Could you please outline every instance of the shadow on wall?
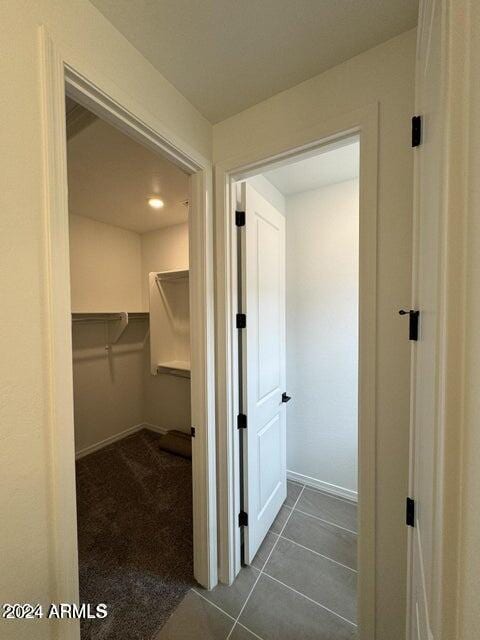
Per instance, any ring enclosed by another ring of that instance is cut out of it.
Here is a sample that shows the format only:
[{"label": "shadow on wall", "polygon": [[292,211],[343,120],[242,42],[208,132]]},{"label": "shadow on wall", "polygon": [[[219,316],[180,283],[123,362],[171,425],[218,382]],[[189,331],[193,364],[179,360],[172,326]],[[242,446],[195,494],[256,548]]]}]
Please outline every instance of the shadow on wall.
[{"label": "shadow on wall", "polygon": [[109,344],[109,334],[114,333],[114,329],[104,322],[74,324],[72,332],[75,434],[75,450],[81,451],[138,425],[147,423],[164,430],[175,429],[190,432],[190,380],[163,374],[154,377],[150,373],[149,332],[148,319],[131,322],[116,344]]}]

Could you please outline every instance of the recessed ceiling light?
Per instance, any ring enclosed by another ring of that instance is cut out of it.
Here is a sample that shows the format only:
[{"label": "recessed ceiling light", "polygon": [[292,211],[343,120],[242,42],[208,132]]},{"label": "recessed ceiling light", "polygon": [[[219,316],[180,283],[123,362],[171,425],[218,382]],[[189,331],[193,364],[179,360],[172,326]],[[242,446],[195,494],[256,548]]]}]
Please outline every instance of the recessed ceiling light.
[{"label": "recessed ceiling light", "polygon": [[152,197],[148,199],[148,202],[149,206],[155,209],[159,209],[163,208],[164,204],[163,200],[157,197]]}]

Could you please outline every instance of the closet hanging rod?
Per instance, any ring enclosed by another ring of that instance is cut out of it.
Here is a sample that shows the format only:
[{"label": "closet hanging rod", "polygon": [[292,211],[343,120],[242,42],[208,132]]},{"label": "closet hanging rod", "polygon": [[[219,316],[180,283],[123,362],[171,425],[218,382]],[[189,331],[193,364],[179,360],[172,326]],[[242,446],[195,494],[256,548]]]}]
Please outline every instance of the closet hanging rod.
[{"label": "closet hanging rod", "polygon": [[[122,320],[125,316],[125,312],[121,312],[103,313],[99,312],[99,313],[94,312],[92,313],[72,313],[72,323],[89,322],[96,322],[115,321]],[[128,312],[127,316],[129,321],[138,320],[144,320],[149,318],[149,312]]]},{"label": "closet hanging rod", "polygon": [[[150,315],[146,312],[119,312],[107,313],[102,313],[79,314],[72,313],[72,325],[75,323],[94,323],[115,321],[116,323],[114,331],[114,335],[110,337],[110,344],[116,344],[123,334],[131,321],[146,320]],[[107,350],[109,347],[107,344]]]}]

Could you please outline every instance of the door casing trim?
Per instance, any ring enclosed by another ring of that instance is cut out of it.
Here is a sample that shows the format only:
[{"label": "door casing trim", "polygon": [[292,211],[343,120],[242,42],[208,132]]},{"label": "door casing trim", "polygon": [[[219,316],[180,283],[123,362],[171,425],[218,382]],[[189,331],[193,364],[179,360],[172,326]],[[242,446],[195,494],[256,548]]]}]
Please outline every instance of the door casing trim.
[{"label": "door casing trim", "polygon": [[[84,68],[75,53],[59,47],[44,25],[39,26],[41,60],[42,121],[44,154],[44,207],[45,285],[48,377],[49,381],[49,437],[53,523],[52,554],[55,598],[60,602],[79,602],[76,509],[73,400],[67,172],[65,117],[65,93],[134,139],[175,163],[191,176],[191,214],[189,218],[190,250],[190,310],[195,322],[191,322],[191,352],[192,374],[191,383],[192,423],[196,428],[192,459],[193,475],[194,570],[196,579],[208,589],[217,584],[217,527],[216,504],[214,331],[213,242],[213,216],[211,204],[212,178],[211,163],[168,130],[158,119],[146,114],[140,103],[125,95],[105,77],[100,77],[95,67]],[[79,622],[70,620],[58,626],[59,638],[79,640]]]},{"label": "door casing trim", "polygon": [[358,443],[359,468],[358,473],[359,515],[358,580],[358,624],[360,640],[375,640],[376,498],[376,404],[377,234],[378,147],[379,106],[377,102],[363,108],[340,115],[311,127],[282,135],[262,149],[252,148],[215,165],[216,288],[217,424],[218,505],[219,523],[219,580],[230,585],[240,570],[240,531],[235,520],[240,508],[239,488],[240,484],[238,440],[236,436],[235,419],[238,412],[238,352],[234,319],[237,312],[237,253],[234,214],[236,201],[235,182],[297,157],[313,153],[327,144],[354,135],[360,136],[360,200],[359,215],[360,237],[359,276],[359,410]]}]

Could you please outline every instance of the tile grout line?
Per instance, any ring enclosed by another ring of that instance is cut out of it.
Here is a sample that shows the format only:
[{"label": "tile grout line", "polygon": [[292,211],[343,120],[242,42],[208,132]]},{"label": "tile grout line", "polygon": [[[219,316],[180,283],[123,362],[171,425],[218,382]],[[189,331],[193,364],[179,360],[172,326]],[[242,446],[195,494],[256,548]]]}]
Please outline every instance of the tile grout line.
[{"label": "tile grout line", "polygon": [[[208,604],[211,605],[221,612],[230,619],[233,623],[232,628],[229,633],[229,637],[234,628],[237,624],[245,629],[250,633],[260,640],[264,640],[260,636],[244,625],[236,620],[232,615],[228,613],[218,605],[208,599],[201,593],[194,588],[193,586],[191,590]],[[257,571],[254,567],[253,569],[258,573],[258,569]]]},{"label": "tile grout line", "polygon": [[262,567],[243,605],[231,630],[226,639],[229,640],[252,594],[254,589],[262,575],[264,569],[277,545],[280,538],[293,512],[295,507],[299,500],[305,488],[305,484],[301,490],[284,524],[280,531],[276,540]]},{"label": "tile grout line", "polygon": [[239,620],[262,574],[298,595],[308,600],[317,606],[357,629],[357,624],[302,593],[266,572],[265,568],[280,539],[284,539],[293,544],[317,555],[354,573],[358,571],[335,560],[306,547],[282,535],[287,525],[295,510],[303,514],[317,519],[350,532],[356,535],[355,532],[302,511],[295,508],[306,486],[304,485],[292,507],[283,506],[287,507],[290,512],[286,520],[279,533],[271,532],[276,538],[271,550],[262,566],[262,569],[259,570],[252,566],[253,569],[259,573],[236,619],[217,605],[209,600],[193,588],[193,591],[204,600],[226,615],[229,619],[233,621],[233,625],[226,639],[229,640],[237,625],[248,631],[259,640],[263,640],[261,637],[243,624]]},{"label": "tile grout line", "polygon": [[264,575],[288,589],[300,596],[308,600],[314,604],[346,622],[352,626],[357,627],[357,624],[351,621],[332,610],[318,602],[314,600],[310,597],[300,592],[278,579],[272,576],[265,572]]},{"label": "tile grout line", "polygon": [[358,573],[358,571],[332,558],[307,547],[283,535],[282,534],[281,538],[305,550],[312,552],[312,553],[321,557],[354,573]]},{"label": "tile grout line", "polygon": [[[333,499],[338,500],[352,506],[358,507],[358,500],[352,500],[346,497],[342,496],[336,495],[325,490],[309,485],[305,485],[305,488],[314,492],[319,493],[325,497]],[[292,482],[299,482],[290,480]]]},{"label": "tile grout line", "polygon": [[[227,637],[228,638],[237,624],[245,629],[259,640],[264,640],[259,635],[250,629],[240,622],[237,621],[231,614],[227,612],[216,604],[207,598],[193,587],[192,586],[192,591],[200,598],[206,602],[206,603],[211,605],[220,611],[229,618],[234,623]],[[258,573],[257,569],[254,570]]]},{"label": "tile grout line", "polygon": [[236,622],[235,617],[228,613],[215,603],[209,600],[202,594],[193,587],[192,586],[192,591],[203,600],[217,609],[229,618],[235,623]]},{"label": "tile grout line", "polygon": [[234,627],[239,626],[246,630],[251,634],[260,640],[263,640],[263,638],[254,632],[243,624],[237,621],[234,625]]},{"label": "tile grout line", "polygon": [[304,511],[297,508],[298,509],[295,509],[296,512],[321,521],[326,523],[330,525],[348,532],[356,536],[358,536],[357,532],[342,526],[320,517],[309,513]]},{"label": "tile grout line", "polygon": [[[303,487],[294,503],[293,507],[290,508],[290,512],[282,528],[281,529],[279,534],[277,534],[279,539],[281,537],[290,519],[291,518],[296,506],[299,501],[302,494],[305,489],[305,485]],[[266,565],[273,551],[273,550],[278,542],[278,538],[276,542],[276,543],[272,549],[264,564],[262,568],[261,573],[263,572],[263,569]]]},{"label": "tile grout line", "polygon": [[356,574],[357,571],[335,560],[306,547],[282,535],[290,519],[295,511],[322,521],[357,535],[356,533],[318,517],[304,512],[296,508],[302,494],[307,487],[304,484],[293,506],[282,505],[289,510],[289,514],[279,533],[271,532],[276,538],[271,550],[268,555],[260,570],[252,565],[252,569],[258,572],[258,575],[248,594],[248,595],[236,618],[229,614],[216,604],[212,602],[193,588],[191,589],[207,603],[212,605],[233,621],[233,625],[225,640],[229,640],[237,625],[248,631],[259,640],[263,640],[261,637],[243,624],[239,620],[262,574],[286,588],[299,596],[304,598],[311,602],[317,606],[357,629],[357,624],[339,614],[290,586],[266,572],[265,568],[277,545],[281,538],[297,546],[315,554]]}]

